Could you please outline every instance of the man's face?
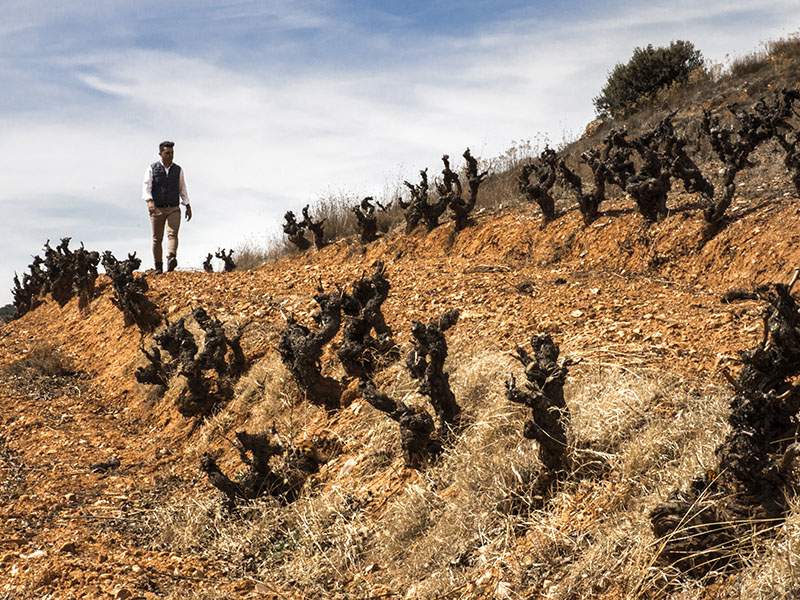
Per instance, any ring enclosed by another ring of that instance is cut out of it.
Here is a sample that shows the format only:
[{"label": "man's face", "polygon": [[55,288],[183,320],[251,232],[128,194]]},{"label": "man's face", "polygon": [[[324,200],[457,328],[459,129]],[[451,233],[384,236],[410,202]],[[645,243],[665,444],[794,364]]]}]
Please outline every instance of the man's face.
[{"label": "man's face", "polygon": [[174,155],[174,147],[165,147],[159,153],[163,163],[165,167],[169,167],[172,164]]}]

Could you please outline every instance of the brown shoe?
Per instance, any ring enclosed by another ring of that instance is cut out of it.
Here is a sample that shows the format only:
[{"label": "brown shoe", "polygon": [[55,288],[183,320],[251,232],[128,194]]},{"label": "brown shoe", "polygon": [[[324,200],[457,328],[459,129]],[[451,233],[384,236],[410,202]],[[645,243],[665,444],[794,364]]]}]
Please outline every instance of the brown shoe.
[{"label": "brown shoe", "polygon": [[178,262],[176,256],[174,255],[170,255],[166,258],[168,258],[167,263],[167,271],[170,272],[174,271],[177,266]]},{"label": "brown shoe", "polygon": [[163,263],[159,262],[158,262],[156,263],[155,264],[155,274],[162,274],[163,272]]}]

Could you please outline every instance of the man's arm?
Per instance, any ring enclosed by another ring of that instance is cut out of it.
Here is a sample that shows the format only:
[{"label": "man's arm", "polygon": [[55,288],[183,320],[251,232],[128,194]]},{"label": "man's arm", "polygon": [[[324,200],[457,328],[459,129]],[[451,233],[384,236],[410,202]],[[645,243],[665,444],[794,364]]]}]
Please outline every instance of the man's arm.
[{"label": "man's arm", "polygon": [[186,219],[187,221],[191,220],[192,216],[192,212],[189,200],[188,192],[186,186],[184,178],[184,172],[181,167],[179,174],[179,193],[181,200],[181,204],[185,205],[186,211]]},{"label": "man's arm", "polygon": [[143,200],[145,200],[148,206],[148,209],[151,214],[153,213],[155,208],[152,198],[152,166],[148,166],[145,173],[143,183]]},{"label": "man's arm", "polygon": [[187,207],[190,203],[188,193],[185,182],[184,177],[184,172],[181,167],[179,174],[179,195],[181,199],[181,204]]}]

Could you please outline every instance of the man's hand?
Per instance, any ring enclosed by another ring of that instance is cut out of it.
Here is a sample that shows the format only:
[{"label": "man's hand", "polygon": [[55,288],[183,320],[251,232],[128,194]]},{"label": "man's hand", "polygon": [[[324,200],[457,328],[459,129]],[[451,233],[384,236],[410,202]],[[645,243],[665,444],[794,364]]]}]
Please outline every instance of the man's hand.
[{"label": "man's hand", "polygon": [[154,201],[151,198],[150,200],[147,200],[148,211],[151,216],[154,213],[155,209]]},{"label": "man's hand", "polygon": [[185,209],[186,207],[185,217],[187,221],[190,221],[192,217],[192,212],[191,207],[190,205],[186,205]]}]

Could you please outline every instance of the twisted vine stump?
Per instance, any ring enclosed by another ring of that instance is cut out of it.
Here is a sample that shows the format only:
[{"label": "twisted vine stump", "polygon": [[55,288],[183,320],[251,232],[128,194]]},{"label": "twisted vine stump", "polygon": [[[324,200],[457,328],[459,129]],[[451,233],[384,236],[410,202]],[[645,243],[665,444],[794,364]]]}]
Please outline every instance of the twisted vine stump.
[{"label": "twisted vine stump", "polygon": [[208,253],[202,265],[204,272],[209,273],[213,273],[214,271],[213,262],[212,264],[213,257],[213,253]]},{"label": "twisted vine stump", "polygon": [[467,209],[467,202],[462,199],[462,187],[460,179],[450,168],[449,155],[446,154],[442,156],[442,161],[444,165],[442,172],[442,180],[436,182],[437,191],[441,200],[446,202],[448,206],[453,212],[453,217],[456,222],[456,230],[459,230],[459,213],[461,216],[461,228],[465,228],[469,219],[469,213],[471,209]]},{"label": "twisted vine stump", "polygon": [[[139,383],[159,386],[161,395],[169,386],[177,375],[184,377],[185,385],[176,400],[177,409],[185,418],[206,417],[212,414],[223,404],[232,398],[235,383],[248,366],[240,344],[241,330],[237,330],[232,337],[227,336],[220,321],[212,318],[201,308],[196,308],[191,316],[204,335],[201,349],[196,339],[187,328],[183,318],[168,324],[154,336],[155,345],[149,350],[142,346],[147,363],[135,371],[135,378]],[[169,358],[165,359],[159,348],[167,353]]]},{"label": "twisted vine stump", "polygon": [[756,298],[766,303],[764,311],[764,338],[760,344],[739,354],[743,366],[735,382],[736,393],[730,400],[731,411],[728,421],[732,430],[716,450],[717,466],[689,482],[687,490],[676,490],[650,513],[651,526],[663,549],[659,559],[695,575],[703,575],[709,571],[737,567],[740,558],[752,551],[753,539],[760,533],[769,533],[786,517],[788,501],[796,490],[797,478],[794,466],[800,452],[800,445],[797,441],[797,416],[800,409],[800,387],[794,383],[800,372],[800,309],[791,294],[791,289],[797,278],[797,270],[791,283],[761,286],[752,294],[732,294],[727,298],[732,301],[745,297]]},{"label": "twisted vine stump", "polygon": [[62,308],[73,296],[72,282],[75,276],[75,266],[72,253],[69,248],[70,237],[61,238],[61,243],[54,249],[50,246],[48,241],[45,246],[45,257],[44,264],[47,270],[51,296]]},{"label": "twisted vine stump", "polygon": [[138,383],[153,385],[159,387],[159,396],[166,390],[171,373],[166,366],[158,347],[156,346],[149,350],[142,343],[140,348],[148,362],[145,366],[141,366],[136,369],[134,376]]},{"label": "twisted vine stump", "polygon": [[[207,452],[203,453],[200,463],[200,470],[206,474],[210,483],[225,495],[228,510],[232,510],[240,503],[266,496],[274,496],[287,503],[295,500],[309,476],[319,471],[320,459],[313,445],[306,443],[301,444],[299,448],[286,447],[265,433],[251,434],[244,431],[238,431],[234,444],[245,467],[232,479],[223,473],[217,463],[217,458]],[[271,464],[273,457],[282,457],[282,468],[276,470]]]},{"label": "twisted vine stump", "polygon": [[406,365],[412,378],[420,380],[419,393],[428,397],[439,421],[438,430],[431,414],[419,407],[411,407],[377,390],[372,380],[366,377],[360,380],[359,389],[364,400],[378,410],[385,413],[399,425],[404,462],[407,467],[419,470],[427,466],[441,453],[444,440],[452,436],[458,428],[461,410],[449,385],[449,375],[442,370],[447,354],[447,347],[444,332],[457,323],[459,310],[452,310],[445,313],[435,321],[425,324],[413,322],[412,333],[415,343],[414,349],[407,356]]},{"label": "twisted vine stump", "polygon": [[86,250],[82,242],[81,246],[73,252],[74,270],[72,285],[73,294],[78,297],[78,306],[79,310],[83,311],[88,307],[90,302],[95,295],[95,286],[98,275],[97,268],[100,262],[100,256],[99,252]]},{"label": "twisted vine stump", "polygon": [[342,325],[341,294],[338,292],[324,293],[320,287],[314,299],[321,309],[311,317],[319,326],[316,332],[297,322],[294,316],[290,316],[282,334],[278,349],[283,363],[293,375],[301,392],[312,403],[324,406],[331,410],[339,407],[342,390],[341,383],[332,378],[322,375],[320,361],[324,346],[331,341]]},{"label": "twisted vine stump", "polygon": [[178,411],[186,418],[211,416],[220,406],[233,399],[233,382],[229,376],[229,367],[226,359],[227,349],[226,336],[219,321],[210,319],[203,308],[196,308],[192,315],[195,321],[205,333],[202,350],[198,352],[198,346],[185,327],[178,333],[182,337],[177,371],[186,379],[186,386],[181,392],[177,400]]},{"label": "twisted vine stump", "polygon": [[[536,202],[542,211],[544,225],[556,219],[555,202],[550,191],[555,183],[557,175],[558,159],[557,153],[547,146],[537,159],[523,166],[517,182],[520,192],[530,201]],[[530,180],[533,175],[533,181]]]},{"label": "twisted vine stump", "polygon": [[599,209],[601,202],[605,200],[605,193],[608,169],[605,163],[600,160],[597,151],[589,151],[582,154],[581,158],[588,164],[592,171],[594,184],[594,191],[585,193],[583,189],[583,183],[581,177],[567,166],[564,160],[559,160],[558,165],[559,174],[575,194],[585,225],[590,225],[599,217]]},{"label": "twisted vine stump", "polygon": [[506,396],[509,401],[526,406],[531,409],[531,417],[524,425],[523,432],[524,438],[536,441],[539,447],[539,457],[544,467],[537,484],[543,493],[548,492],[554,482],[565,474],[567,469],[567,451],[568,445],[567,432],[569,428],[570,416],[564,400],[563,388],[571,361],[567,358],[559,358],[560,349],[548,334],[534,334],[531,339],[533,358],[522,348],[517,347],[515,358],[520,361],[525,368],[526,380],[521,387],[517,385],[516,379],[511,374],[506,384]]},{"label": "twisted vine stump", "polygon": [[406,365],[412,378],[419,381],[419,393],[428,397],[442,426],[457,429],[461,410],[450,387],[448,374],[443,370],[448,351],[444,333],[458,322],[459,312],[456,308],[444,313],[436,320],[426,324],[416,321],[412,323],[412,335],[414,346],[407,356]]},{"label": "twisted vine stump", "polygon": [[375,199],[371,197],[364,197],[359,205],[352,207],[352,210],[356,218],[356,224],[360,240],[362,244],[367,244],[378,239],[378,227],[375,206],[371,203]]},{"label": "twisted vine stump", "polygon": [[23,274],[22,283],[16,273],[13,280],[14,284],[12,291],[16,317],[20,317],[42,303],[48,293],[63,308],[73,297],[78,296],[78,306],[81,311],[85,311],[95,294],[95,285],[98,275],[97,267],[100,262],[100,256],[98,252],[86,250],[82,242],[80,249],[73,251],[69,249],[70,237],[64,237],[56,248],[51,247],[48,240],[45,244],[45,259],[37,255],[29,266],[30,273]]},{"label": "twisted vine stump", "polygon": [[611,129],[603,141],[603,148],[600,154],[600,160],[606,165],[607,169],[606,179],[608,183],[613,184],[617,186],[624,191],[628,180],[636,171],[636,166],[631,156],[632,152],[632,148],[626,139],[627,132]]},{"label": "twisted vine stump", "polygon": [[231,249],[227,251],[223,249],[218,249],[215,254],[216,258],[217,258],[223,261],[224,267],[223,267],[225,272],[231,272],[235,270],[237,266],[235,262],[232,257],[234,252],[235,251]]},{"label": "twisted vine stump", "polygon": [[668,215],[667,202],[668,193],[671,189],[671,179],[666,158],[656,150],[644,144],[637,144],[636,148],[643,160],[643,165],[634,175],[629,178],[625,190],[634,198],[641,214],[650,223],[663,220]]},{"label": "twisted vine stump", "polygon": [[418,407],[410,407],[401,401],[394,400],[386,394],[378,391],[372,381],[368,379],[362,379],[359,384],[359,389],[363,399],[376,409],[386,414],[399,425],[404,463],[406,467],[421,470],[433,461],[442,452],[442,444],[435,435],[435,425],[433,419],[427,411]]},{"label": "twisted vine stump", "polygon": [[205,334],[202,352],[196,357],[202,369],[214,369],[220,376],[229,374],[238,378],[247,368],[247,361],[240,344],[242,329],[238,328],[232,336],[228,336],[225,332],[221,321],[210,317],[202,307],[198,307],[192,313],[192,317]]},{"label": "twisted vine stump", "polygon": [[792,182],[795,187],[798,196],[800,196],[800,133],[796,132],[791,136],[783,133],[775,137],[785,152],[784,163],[790,175]]},{"label": "twisted vine stump", "polygon": [[407,181],[403,182],[410,191],[411,197],[408,204],[401,199],[397,200],[405,212],[406,227],[405,231],[407,235],[416,228],[420,222],[424,223],[428,232],[439,226],[438,218],[448,209],[449,198],[444,197],[433,203],[429,202],[429,186],[427,176],[427,169],[419,171],[421,180],[419,184],[412,184]]},{"label": "twisted vine stump", "polygon": [[316,249],[322,249],[326,244],[324,237],[324,229],[323,225],[327,218],[317,221],[316,222],[309,213],[309,205],[307,205],[301,210],[304,218],[300,225],[302,227],[306,228],[312,232],[314,244]]},{"label": "twisted vine stump", "polygon": [[287,211],[284,216],[285,222],[282,227],[285,235],[287,235],[289,242],[301,251],[305,251],[310,247],[310,243],[304,234],[305,230],[304,222],[298,223],[294,214],[293,211]]},{"label": "twisted vine stump", "polygon": [[800,99],[800,90],[783,88],[783,90],[774,92],[774,100],[770,105],[763,99],[754,107],[765,119],[772,138],[776,140],[784,152],[784,163],[797,192],[800,196],[800,130],[790,122],[794,117],[798,116],[794,109],[794,103]]},{"label": "twisted vine stump", "polygon": [[181,318],[172,322],[168,321],[165,327],[154,335],[154,340],[162,349],[166,350],[173,360],[178,360],[185,362],[193,359],[198,350],[194,337],[185,326],[185,320]]},{"label": "twisted vine stump", "polygon": [[654,137],[663,155],[669,159],[669,168],[671,176],[682,181],[686,192],[700,194],[703,200],[707,204],[713,200],[715,192],[714,186],[703,174],[695,162],[688,154],[685,149],[688,142],[685,138],[679,137],[672,123],[674,112],[660,121],[654,133]]},{"label": "twisted vine stump", "polygon": [[251,435],[241,431],[236,433],[238,444],[235,444],[240,453],[241,460],[246,466],[244,470],[237,474],[235,480],[230,479],[218,466],[216,457],[207,452],[203,453],[200,463],[200,470],[206,474],[210,483],[226,496],[228,509],[232,510],[237,504],[243,501],[256,499],[264,495],[280,495],[283,482],[281,477],[273,471],[269,464],[271,458],[283,452],[283,446],[270,443],[269,438],[266,434]]},{"label": "twisted vine stump", "polygon": [[103,254],[102,264],[106,272],[111,279],[114,296],[111,301],[123,312],[125,327],[135,323],[142,332],[151,332],[159,325],[162,319],[155,305],[145,296],[148,288],[144,275],[134,276],[134,272],[140,267],[142,261],[133,254],[129,254],[127,259],[123,261],[118,261],[109,250]]},{"label": "twisted vine stump", "polygon": [[[612,131],[606,139],[606,151],[610,157],[612,151],[616,154],[618,163],[612,165],[612,171],[623,188],[634,200],[640,213],[649,224],[664,219],[667,214],[667,197],[671,187],[670,159],[660,151],[655,136],[655,131],[633,140],[628,140],[625,132]],[[626,152],[634,151],[642,158],[638,170],[630,161]]]},{"label": "twisted vine stump", "polygon": [[456,231],[460,231],[475,223],[470,216],[476,205],[479,188],[488,174],[488,170],[479,174],[477,161],[472,155],[468,147],[462,155],[467,162],[466,171],[467,182],[469,187],[469,195],[467,199],[463,198],[462,186],[459,178],[450,168],[448,154],[442,157],[444,165],[442,183],[438,186],[440,197],[447,198],[448,206],[452,213]]},{"label": "twisted vine stump", "polygon": [[401,207],[404,211],[404,216],[406,223],[405,232],[407,235],[417,227],[422,220],[424,215],[423,206],[427,204],[428,186],[427,173],[427,169],[420,171],[421,183],[416,185],[404,180],[404,184],[408,187],[411,193],[411,197],[408,203],[404,202],[401,197],[398,201]]},{"label": "twisted vine stump", "polygon": [[29,312],[44,302],[46,281],[46,275],[42,269],[43,259],[37,255],[29,266],[30,273],[23,273],[22,282],[16,272],[13,279],[14,287],[12,290],[13,304],[15,308],[15,318],[18,318]]},{"label": "twisted vine stump", "polygon": [[[463,191],[460,179],[450,168],[449,159],[449,155],[446,154],[442,156],[442,161],[444,165],[442,173],[442,181],[437,183],[437,190],[441,196],[454,194],[461,197]],[[470,152],[468,148],[466,152]]]},{"label": "twisted vine stump", "polygon": [[[172,377],[176,374],[178,361],[182,362],[191,361],[199,348],[190,332],[186,329],[184,319],[180,319],[171,323],[168,320],[165,327],[154,335],[154,340],[156,344],[149,349],[142,342],[141,349],[147,361],[146,365],[138,367],[133,375],[138,383],[159,386],[159,396],[165,392]],[[167,352],[169,359],[163,356],[159,347]]]},{"label": "twisted vine stump", "polygon": [[[352,283],[352,294],[342,294],[342,308],[346,318],[343,334],[343,342],[336,354],[349,377],[361,379],[370,378],[381,364],[397,360],[400,356],[398,347],[392,336],[392,331],[386,323],[381,307],[387,297],[391,286],[385,277],[384,263],[379,260],[371,277],[364,276]],[[374,329],[376,336],[372,335]]]},{"label": "twisted vine stump", "polygon": [[750,112],[733,105],[728,105],[727,109],[739,122],[738,128],[724,128],[720,123],[719,117],[712,115],[710,109],[704,109],[700,128],[709,138],[712,148],[723,164],[722,187],[721,196],[713,198],[704,212],[704,216],[708,224],[704,236],[705,241],[715,235],[723,225],[725,214],[731,203],[736,190],[735,179],[739,172],[752,165],[748,158],[759,145],[770,137],[770,132],[763,118],[755,112]]}]

